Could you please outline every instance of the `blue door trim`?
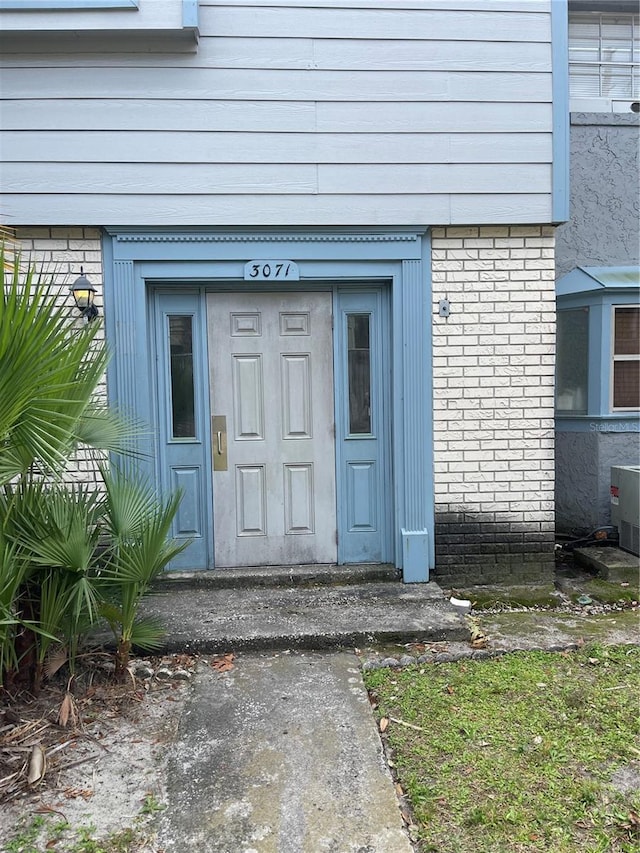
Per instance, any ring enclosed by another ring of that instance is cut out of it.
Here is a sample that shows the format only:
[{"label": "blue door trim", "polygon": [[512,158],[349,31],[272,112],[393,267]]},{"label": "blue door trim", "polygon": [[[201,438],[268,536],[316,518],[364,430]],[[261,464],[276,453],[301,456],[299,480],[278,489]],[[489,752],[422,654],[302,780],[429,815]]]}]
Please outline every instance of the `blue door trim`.
[{"label": "blue door trim", "polygon": [[[244,266],[250,259],[292,259],[298,264],[301,276],[297,287],[391,285],[392,391],[392,472],[388,484],[394,509],[393,560],[403,571],[405,581],[427,581],[434,562],[433,533],[433,478],[430,243],[427,229],[276,231],[266,232],[173,230],[169,231],[108,228],[104,240],[106,330],[113,356],[108,375],[109,399],[147,424],[153,421],[151,388],[152,367],[150,363],[148,290],[149,286],[245,288]],[[150,476],[155,477],[153,441],[143,437],[137,446],[145,454],[140,463]]]}]

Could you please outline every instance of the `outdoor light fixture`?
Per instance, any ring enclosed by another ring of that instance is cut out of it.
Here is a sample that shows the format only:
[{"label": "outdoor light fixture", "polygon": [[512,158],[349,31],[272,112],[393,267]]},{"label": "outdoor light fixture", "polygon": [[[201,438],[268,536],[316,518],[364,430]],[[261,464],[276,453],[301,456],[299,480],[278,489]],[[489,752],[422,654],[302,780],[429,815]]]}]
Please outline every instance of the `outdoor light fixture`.
[{"label": "outdoor light fixture", "polygon": [[82,315],[89,322],[98,316],[98,310],[94,303],[96,290],[84,274],[83,267],[80,267],[80,275],[75,281],[71,287],[76,306]]}]

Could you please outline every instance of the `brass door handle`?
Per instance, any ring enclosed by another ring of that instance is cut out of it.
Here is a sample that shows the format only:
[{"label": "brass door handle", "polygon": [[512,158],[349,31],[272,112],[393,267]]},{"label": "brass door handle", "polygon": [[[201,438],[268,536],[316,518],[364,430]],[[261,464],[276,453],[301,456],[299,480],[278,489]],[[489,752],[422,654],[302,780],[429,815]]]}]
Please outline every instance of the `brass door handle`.
[{"label": "brass door handle", "polygon": [[213,465],[214,471],[225,471],[228,469],[226,416],[213,415],[211,421],[212,437],[215,435],[213,451]]}]

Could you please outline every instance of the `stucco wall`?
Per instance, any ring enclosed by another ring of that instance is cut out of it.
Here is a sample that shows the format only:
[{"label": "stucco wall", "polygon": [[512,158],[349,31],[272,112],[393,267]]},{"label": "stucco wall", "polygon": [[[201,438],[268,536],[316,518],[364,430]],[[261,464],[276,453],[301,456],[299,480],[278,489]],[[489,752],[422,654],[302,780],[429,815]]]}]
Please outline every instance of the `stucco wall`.
[{"label": "stucco wall", "polygon": [[638,152],[640,116],[632,114],[573,113],[571,117],[570,146],[570,221],[556,229],[556,274],[559,278],[578,266],[632,265],[639,262],[639,187],[640,181]]},{"label": "stucco wall", "polygon": [[598,429],[598,424],[594,422],[589,432],[559,432],[556,436],[556,516],[558,529],[567,532],[575,528],[591,528],[610,523],[610,468],[615,465],[640,465],[640,453],[639,436],[637,432]]},{"label": "stucco wall", "polygon": [[[638,145],[640,138],[640,116],[632,114],[598,113],[572,113],[571,118],[571,172],[570,221],[556,230],[556,274],[558,279],[578,266],[600,266],[631,265],[640,263],[640,199],[638,191],[640,180]],[[556,432],[556,511],[558,529],[565,531],[577,527],[593,527],[610,522],[609,490],[611,465],[640,464],[640,445],[638,433],[610,427],[604,422],[593,421],[587,432]]]}]

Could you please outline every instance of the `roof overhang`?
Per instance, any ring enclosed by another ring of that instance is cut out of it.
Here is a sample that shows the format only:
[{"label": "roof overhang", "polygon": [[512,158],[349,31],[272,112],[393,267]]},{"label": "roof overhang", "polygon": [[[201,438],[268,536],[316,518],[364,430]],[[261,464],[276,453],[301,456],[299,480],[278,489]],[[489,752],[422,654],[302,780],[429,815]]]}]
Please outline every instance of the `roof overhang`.
[{"label": "roof overhang", "polygon": [[586,293],[613,291],[630,291],[635,289],[640,294],[640,266],[612,266],[610,267],[577,267],[569,273],[559,279],[556,284],[556,295],[560,297]]}]

